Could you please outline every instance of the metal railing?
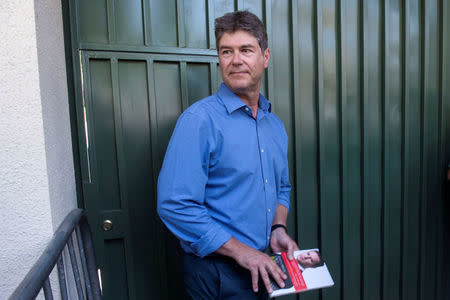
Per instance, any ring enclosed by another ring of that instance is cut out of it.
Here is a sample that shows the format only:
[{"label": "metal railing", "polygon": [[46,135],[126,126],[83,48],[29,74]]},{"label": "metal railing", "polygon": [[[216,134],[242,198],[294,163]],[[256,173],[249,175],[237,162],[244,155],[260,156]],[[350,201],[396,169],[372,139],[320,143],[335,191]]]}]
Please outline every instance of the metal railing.
[{"label": "metal railing", "polygon": [[[64,300],[68,299],[68,289],[67,278],[64,265],[64,250],[67,249],[70,259],[70,263],[73,273],[73,278],[75,283],[78,299],[102,299],[96,266],[91,233],[84,211],[80,209],[75,209],[69,213],[54,234],[52,239],[42,254],[10,297],[9,300],[22,300],[35,299],[41,290],[43,290],[45,299],[53,299],[53,294],[50,282],[49,277],[55,265],[57,266],[60,291],[60,298]],[[74,246],[74,238],[77,245],[77,247]],[[79,266],[81,266],[81,276]]]}]

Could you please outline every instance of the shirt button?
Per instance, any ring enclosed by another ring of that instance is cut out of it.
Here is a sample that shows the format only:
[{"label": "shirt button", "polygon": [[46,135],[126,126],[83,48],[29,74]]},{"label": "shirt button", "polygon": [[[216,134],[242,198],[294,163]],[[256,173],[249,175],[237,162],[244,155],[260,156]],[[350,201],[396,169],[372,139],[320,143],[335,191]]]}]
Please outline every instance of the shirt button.
[{"label": "shirt button", "polygon": [[268,183],[268,179],[265,179],[265,183]]},{"label": "shirt button", "polygon": [[270,240],[270,236],[271,235],[267,236],[267,239]]},{"label": "shirt button", "polygon": [[247,107],[244,109],[247,111],[249,111],[249,108]]},{"label": "shirt button", "polygon": [[264,149],[261,149],[262,154],[264,151]]},{"label": "shirt button", "polygon": [[269,208],[268,210],[269,214],[271,211]]}]

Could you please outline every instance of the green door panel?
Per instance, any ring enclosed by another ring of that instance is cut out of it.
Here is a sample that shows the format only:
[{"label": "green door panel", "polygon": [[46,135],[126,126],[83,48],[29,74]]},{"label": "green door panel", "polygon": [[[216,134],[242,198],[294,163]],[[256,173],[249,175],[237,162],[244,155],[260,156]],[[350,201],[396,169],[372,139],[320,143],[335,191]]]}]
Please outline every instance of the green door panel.
[{"label": "green door panel", "polygon": [[184,20],[185,40],[185,47],[192,48],[208,48],[208,35],[207,16],[206,1],[188,0],[183,0],[183,11],[182,15]]},{"label": "green door panel", "polygon": [[[236,0],[150,0],[138,1],[106,0],[102,1],[70,0],[70,7],[79,147],[84,206],[89,214],[105,299],[185,299],[182,281],[182,253],[177,240],[160,221],[156,212],[156,182],[166,149],[178,116],[194,102],[216,91],[221,82],[214,37],[214,19],[230,11],[246,8],[261,17],[267,26],[272,60],[264,75],[261,91],[271,99],[273,111],[282,119],[289,137],[289,162],[292,187],[289,231],[302,248],[320,247],[335,282],[335,287],[284,298],[308,300],[399,300],[448,299],[450,290],[445,284],[449,279],[445,268],[450,262],[444,254],[449,240],[443,224],[449,224],[444,183],[444,177],[450,157],[450,59],[450,5],[447,1],[391,0]],[[109,220],[114,224],[110,231],[102,230],[103,220]]]},{"label": "green door panel", "polygon": [[210,65],[206,64],[186,64],[186,73],[188,100],[188,105],[192,104],[198,100],[203,98],[207,95],[210,95],[213,89],[215,93],[216,88],[211,89],[211,85],[204,84],[209,81],[211,77],[210,72]]},{"label": "green door panel", "polygon": [[114,1],[114,7],[113,5],[115,19],[114,20],[114,27],[115,33],[114,37],[117,44],[142,45],[144,44],[143,3],[141,0],[128,0],[124,1]]},{"label": "green door panel", "polygon": [[[147,29],[150,39],[151,45],[158,46],[167,46],[176,47],[178,42],[177,31],[177,11],[176,0],[168,0],[166,1],[149,1],[148,7],[150,12],[148,13],[149,17],[148,25]],[[161,30],[162,27],[165,30]]]},{"label": "green door panel", "polygon": [[[161,56],[119,53],[86,52],[82,52],[84,84],[86,88],[84,95],[84,112],[87,130],[89,180],[85,184],[87,190],[93,190],[92,194],[88,194],[86,204],[92,226],[102,279],[105,299],[148,299],[157,295],[169,299],[180,299],[185,296],[181,288],[181,251],[177,240],[165,230],[156,214],[156,180],[172,130],[180,113],[193,102],[210,94],[210,88],[218,84],[212,81],[212,72],[217,72],[216,58],[199,59],[194,57],[165,57]],[[110,220],[114,226],[108,231],[101,230],[103,220]],[[198,79],[204,84],[199,86]]]},{"label": "green door panel", "polygon": [[101,1],[79,0],[79,1],[71,3],[71,13],[77,15],[76,24],[77,30],[72,29],[72,35],[76,35],[79,43],[94,41],[97,43],[107,44],[109,40],[108,31],[108,25],[109,13],[106,6],[107,0]]}]

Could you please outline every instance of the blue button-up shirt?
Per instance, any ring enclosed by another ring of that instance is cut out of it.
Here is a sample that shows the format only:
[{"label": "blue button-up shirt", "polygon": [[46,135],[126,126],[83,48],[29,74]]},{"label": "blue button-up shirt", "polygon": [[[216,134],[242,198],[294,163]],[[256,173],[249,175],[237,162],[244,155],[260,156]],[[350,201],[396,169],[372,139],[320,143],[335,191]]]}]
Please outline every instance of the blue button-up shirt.
[{"label": "blue button-up shirt", "polygon": [[165,224],[180,240],[184,250],[202,257],[215,251],[232,237],[249,246],[262,251],[269,247],[270,231],[277,204],[281,204],[289,208],[289,197],[290,189],[287,156],[287,136],[282,122],[271,110],[270,102],[260,94],[256,120],[252,115],[252,110],[222,83],[217,93],[193,104],[179,117],[168,147],[158,181],[158,213]]}]

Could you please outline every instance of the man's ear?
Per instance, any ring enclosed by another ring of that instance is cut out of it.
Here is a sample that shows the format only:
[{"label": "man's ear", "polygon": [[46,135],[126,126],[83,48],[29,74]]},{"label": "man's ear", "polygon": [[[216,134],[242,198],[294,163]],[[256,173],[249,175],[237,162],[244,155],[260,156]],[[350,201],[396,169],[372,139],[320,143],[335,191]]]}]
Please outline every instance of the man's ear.
[{"label": "man's ear", "polygon": [[264,68],[266,69],[268,67],[270,58],[270,50],[269,48],[265,48],[267,49],[265,50],[263,55],[264,63]]}]

